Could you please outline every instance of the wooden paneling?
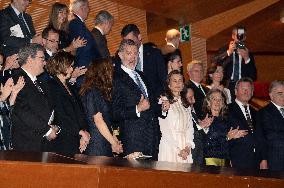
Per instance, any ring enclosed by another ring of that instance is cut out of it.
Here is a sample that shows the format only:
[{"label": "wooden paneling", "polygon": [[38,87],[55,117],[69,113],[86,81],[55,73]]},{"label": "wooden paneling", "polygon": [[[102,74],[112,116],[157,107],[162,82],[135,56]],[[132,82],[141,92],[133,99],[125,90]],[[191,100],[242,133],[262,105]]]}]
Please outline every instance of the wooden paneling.
[{"label": "wooden paneling", "polygon": [[[91,31],[94,26],[94,19],[96,14],[101,10],[106,10],[110,12],[114,17],[115,23],[109,35],[107,36],[109,49],[112,55],[115,53],[121,40],[120,33],[124,25],[131,23],[137,24],[141,32],[144,41],[148,40],[147,34],[146,11],[140,9],[127,6],[114,2],[106,0],[95,0],[97,1],[90,0],[90,11],[88,19],[86,20],[86,24]],[[37,32],[40,32],[46,27],[48,19],[51,6],[56,1],[52,0],[35,0],[37,1],[32,1],[32,3],[28,8],[27,12],[32,16],[35,28]],[[0,0],[0,9],[6,7],[10,2],[10,0]],[[58,0],[57,2],[65,3],[69,7],[69,0]]]}]

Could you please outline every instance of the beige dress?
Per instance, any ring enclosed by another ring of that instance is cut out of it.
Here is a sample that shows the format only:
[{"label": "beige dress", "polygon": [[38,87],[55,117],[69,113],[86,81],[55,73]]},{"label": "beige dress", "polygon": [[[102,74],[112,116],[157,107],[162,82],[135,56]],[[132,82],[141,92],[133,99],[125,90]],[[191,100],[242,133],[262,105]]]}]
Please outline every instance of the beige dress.
[{"label": "beige dress", "polygon": [[191,152],[190,153],[186,160],[182,160],[182,158],[178,156],[179,152],[187,146],[189,146],[192,150],[195,146],[193,140],[194,136],[193,135],[194,131],[192,121],[191,115],[191,111],[190,107],[186,109],[182,104],[180,97],[175,103],[171,104],[166,118],[165,119],[159,118],[160,128],[162,135],[159,147],[159,151],[158,160],[161,161],[175,162],[186,163],[193,163]]}]

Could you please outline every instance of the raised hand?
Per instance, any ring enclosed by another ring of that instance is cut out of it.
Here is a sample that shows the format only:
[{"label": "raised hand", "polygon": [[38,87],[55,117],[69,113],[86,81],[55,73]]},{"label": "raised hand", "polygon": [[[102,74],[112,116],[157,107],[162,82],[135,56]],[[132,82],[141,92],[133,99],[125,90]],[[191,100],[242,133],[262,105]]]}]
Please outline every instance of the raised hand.
[{"label": "raised hand", "polygon": [[88,41],[83,38],[79,37],[75,39],[74,39],[71,44],[73,49],[75,50],[76,49],[81,47],[86,46],[87,42]]},{"label": "raised hand", "polygon": [[19,92],[21,91],[25,84],[25,81],[23,76],[20,76],[18,79],[17,83],[15,83],[17,84],[13,86],[10,98],[9,99],[10,105],[14,105],[16,98]]},{"label": "raised hand", "polygon": [[4,86],[3,85],[2,83],[1,86],[1,92],[0,101],[4,101],[8,98],[12,91],[14,85],[13,80],[12,78],[9,78],[6,82]]}]

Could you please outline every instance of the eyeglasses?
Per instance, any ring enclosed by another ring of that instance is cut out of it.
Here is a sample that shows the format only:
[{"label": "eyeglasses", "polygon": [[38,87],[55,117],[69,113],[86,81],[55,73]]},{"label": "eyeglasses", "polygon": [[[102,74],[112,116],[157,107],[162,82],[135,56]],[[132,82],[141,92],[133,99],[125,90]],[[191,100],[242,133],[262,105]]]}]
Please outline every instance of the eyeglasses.
[{"label": "eyeglasses", "polygon": [[35,58],[37,58],[41,60],[41,62],[45,62],[45,57],[43,56],[35,56]]},{"label": "eyeglasses", "polygon": [[52,40],[51,40],[47,38],[43,38],[45,39],[49,41],[49,42],[61,44],[61,42],[60,41]]}]

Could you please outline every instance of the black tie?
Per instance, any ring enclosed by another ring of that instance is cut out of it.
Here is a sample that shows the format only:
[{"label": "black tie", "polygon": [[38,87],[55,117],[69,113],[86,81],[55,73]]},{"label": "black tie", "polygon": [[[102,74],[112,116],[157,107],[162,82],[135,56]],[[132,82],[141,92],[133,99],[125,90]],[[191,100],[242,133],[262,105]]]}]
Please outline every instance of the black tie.
[{"label": "black tie", "polygon": [[20,13],[18,16],[19,19],[21,23],[25,28],[29,34],[31,34],[30,30],[23,16],[23,13]]},{"label": "black tie", "polygon": [[44,94],[43,90],[42,89],[38,83],[36,79],[34,82],[34,84],[39,92],[42,94]]},{"label": "black tie", "polygon": [[243,105],[245,109],[246,120],[248,125],[251,132],[252,134],[254,130],[251,118],[249,113],[247,109],[248,106],[247,105]]},{"label": "black tie", "polygon": [[234,69],[233,76],[233,81],[238,81],[239,79],[239,58],[235,58],[239,56],[238,53],[235,52],[233,55],[233,59],[234,57],[233,62],[233,67],[234,65],[233,71]]},{"label": "black tie", "polygon": [[198,124],[198,118],[196,113],[192,110],[191,112],[192,114],[192,118],[194,123],[197,124]]},{"label": "black tie", "polygon": [[201,85],[199,85],[198,88],[200,89],[204,96],[206,96],[205,92],[203,90]]}]

